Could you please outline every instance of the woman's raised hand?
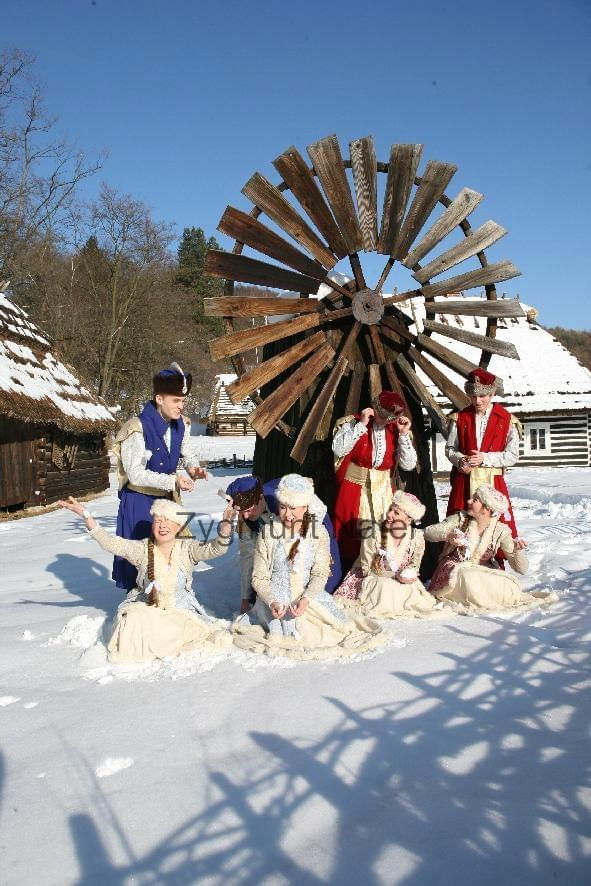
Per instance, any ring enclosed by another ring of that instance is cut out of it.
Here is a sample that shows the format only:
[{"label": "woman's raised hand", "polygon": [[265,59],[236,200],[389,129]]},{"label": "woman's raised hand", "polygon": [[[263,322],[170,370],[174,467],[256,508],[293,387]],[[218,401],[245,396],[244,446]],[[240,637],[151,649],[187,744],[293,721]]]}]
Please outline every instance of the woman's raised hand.
[{"label": "woman's raised hand", "polygon": [[85,508],[79,501],[70,495],[67,500],[60,500],[56,503],[61,507],[69,510],[81,517],[83,516]]}]

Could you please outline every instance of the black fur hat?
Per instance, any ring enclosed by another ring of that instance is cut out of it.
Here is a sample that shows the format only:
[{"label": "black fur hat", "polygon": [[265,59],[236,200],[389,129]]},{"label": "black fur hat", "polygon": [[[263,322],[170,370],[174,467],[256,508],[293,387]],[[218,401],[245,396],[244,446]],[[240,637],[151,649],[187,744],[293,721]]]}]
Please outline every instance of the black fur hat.
[{"label": "black fur hat", "polygon": [[192,384],[192,377],[191,373],[185,374],[179,365],[174,361],[167,369],[163,369],[153,377],[153,392],[155,397],[158,394],[162,395],[181,396],[185,396],[190,392]]}]

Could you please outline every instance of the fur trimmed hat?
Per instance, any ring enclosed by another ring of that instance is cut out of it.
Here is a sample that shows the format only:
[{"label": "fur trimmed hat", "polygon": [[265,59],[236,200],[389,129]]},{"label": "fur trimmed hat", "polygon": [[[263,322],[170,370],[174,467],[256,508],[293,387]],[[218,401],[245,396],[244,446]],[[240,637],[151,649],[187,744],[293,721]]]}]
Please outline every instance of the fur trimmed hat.
[{"label": "fur trimmed hat", "polygon": [[168,368],[162,370],[153,376],[153,394],[168,395],[181,397],[186,395],[190,392],[192,384],[192,373],[185,374],[177,362],[173,362]]},{"label": "fur trimmed hat", "polygon": [[234,506],[243,511],[247,510],[258,502],[263,492],[263,484],[259,477],[252,475],[237,478],[228,485],[226,492],[232,499]]},{"label": "fur trimmed hat", "polygon": [[287,474],[281,478],[276,491],[276,497],[280,503],[292,507],[298,507],[309,506],[312,501],[314,494],[314,487],[313,482],[310,478],[297,474]]},{"label": "fur trimmed hat", "polygon": [[473,493],[472,498],[476,499],[493,512],[493,513],[502,514],[508,509],[509,503],[505,495],[498,490],[486,484],[482,484]]},{"label": "fur trimmed hat", "polygon": [[378,397],[373,400],[372,405],[378,417],[385,421],[389,422],[394,420],[405,411],[405,404],[402,398],[397,393],[387,390],[383,390]]},{"label": "fur trimmed hat", "polygon": [[176,523],[180,526],[184,526],[190,515],[185,506],[169,499],[161,498],[155,500],[151,506],[150,513],[153,517],[158,516],[170,521]]},{"label": "fur trimmed hat", "polygon": [[502,381],[492,373],[480,367],[471,371],[464,386],[464,390],[469,397],[476,396],[492,395],[496,394],[503,395],[503,388]]},{"label": "fur trimmed hat", "polygon": [[422,518],[426,510],[425,505],[414,495],[401,490],[397,490],[394,495],[393,500],[393,504],[405,512],[409,516],[412,521],[417,521]]}]

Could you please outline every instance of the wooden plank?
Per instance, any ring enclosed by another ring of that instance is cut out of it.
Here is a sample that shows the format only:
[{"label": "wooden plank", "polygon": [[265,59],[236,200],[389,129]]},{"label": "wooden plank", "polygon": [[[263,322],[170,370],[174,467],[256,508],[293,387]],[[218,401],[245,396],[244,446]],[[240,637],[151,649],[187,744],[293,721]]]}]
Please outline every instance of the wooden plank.
[{"label": "wooden plank", "polygon": [[302,464],[305,458],[310,444],[314,438],[329,406],[333,401],[338,386],[348,366],[348,357],[361,328],[361,323],[356,321],[351,328],[344,342],[340,353],[328,377],[317,395],[314,403],[299,433],[295,444],[290,454],[292,458]]},{"label": "wooden plank", "polygon": [[283,230],[304,247],[308,251],[327,269],[333,268],[337,261],[337,257],[332,253],[291,205],[279,190],[268,181],[264,176],[257,172],[251,178],[243,188],[242,193],[273,220]]},{"label": "wooden plank", "polygon": [[424,322],[424,328],[442,335],[465,343],[481,349],[488,353],[495,353],[507,358],[516,359],[520,359],[519,353],[513,343],[474,333],[468,330],[426,319]]},{"label": "wooden plank", "polygon": [[343,258],[348,252],[346,243],[326,203],[310,169],[301,155],[294,146],[290,148],[274,160],[273,164],[309,217],[323,235],[331,249],[339,258]]},{"label": "wooden plank", "polygon": [[400,381],[394,367],[393,363],[388,361],[385,365],[385,370],[391,390],[399,394],[403,401],[404,401],[406,414],[410,416],[410,412],[405,394]]},{"label": "wooden plank", "polygon": [[451,381],[447,375],[438,368],[414,347],[409,348],[409,355],[413,360],[425,373],[448,399],[457,410],[462,409],[470,405],[470,398],[456,385]]},{"label": "wooden plank", "polygon": [[396,251],[398,238],[408,201],[422,153],[423,144],[394,144],[391,148],[381,225],[378,247],[378,252],[387,255],[394,255]]},{"label": "wooden plank", "polygon": [[[417,343],[422,350],[426,350],[432,354],[441,362],[465,378],[467,378],[470,372],[477,368],[477,364],[473,363],[442,345],[431,337],[420,333],[417,338]],[[426,320],[425,323],[430,322]]]},{"label": "wooden plank", "polygon": [[381,326],[395,333],[399,338],[399,340],[412,341],[414,340],[414,335],[401,323],[392,317],[384,315],[380,322]]},{"label": "wooden plank", "polygon": [[295,370],[287,380],[273,391],[249,416],[249,422],[261,437],[265,438],[275,426],[277,422],[307,389],[322,370],[334,356],[334,349],[326,342],[317,351]]},{"label": "wooden plank", "polygon": [[349,254],[360,251],[363,247],[363,240],[345,170],[344,163],[336,135],[332,135],[308,146],[307,150],[336,220],[345,240]]},{"label": "wooden plank", "polygon": [[405,357],[401,354],[397,359],[396,366],[401,369],[410,387],[418,400],[428,411],[439,430],[446,439],[447,437],[447,419],[436,401],[422,382]]},{"label": "wooden plank", "polygon": [[427,314],[446,314],[489,317],[493,318],[506,317],[524,317],[525,313],[518,299],[512,299],[490,300],[486,299],[474,300],[448,300],[436,302],[426,302],[425,306]]},{"label": "wooden plank", "polygon": [[401,263],[408,268],[414,268],[417,263],[452,231],[458,225],[467,218],[467,217],[484,198],[483,194],[468,188],[463,188],[441,216],[426,233],[419,243],[406,257]]},{"label": "wooden plank", "polygon": [[457,169],[454,164],[444,163],[429,160],[412,203],[404,221],[396,246],[395,258],[399,259],[406,256],[411,245],[423,226]]},{"label": "wooden plank", "polygon": [[370,363],[368,366],[369,382],[370,395],[372,402],[377,398],[383,389],[379,364],[375,363]]},{"label": "wooden plank", "polygon": [[376,249],[378,240],[377,217],[377,162],[374,142],[372,136],[362,138],[352,141],[349,145],[351,164],[355,187],[359,221],[362,237],[364,251],[372,251]]},{"label": "wooden plank", "polygon": [[248,257],[219,250],[209,250],[206,255],[203,268],[204,273],[230,280],[249,283],[280,289],[311,294],[316,293],[320,285],[320,280]]},{"label": "wooden plank", "polygon": [[218,230],[246,245],[309,276],[323,281],[326,276],[326,269],[317,262],[311,259],[287,241],[252,216],[229,205],[225,211],[218,226]]},{"label": "wooden plank", "polygon": [[258,327],[232,332],[209,343],[212,359],[218,360],[244,352],[318,326],[325,322],[333,322],[352,315],[352,308],[345,308],[326,313],[315,313],[289,319],[285,321]]},{"label": "wooden plank", "polygon": [[421,284],[482,251],[501,239],[508,231],[490,219],[480,227],[468,234],[463,241],[453,246],[441,254],[419,270],[413,273],[413,277]]},{"label": "wooden plank", "polygon": [[225,389],[233,403],[237,405],[247,396],[281,374],[301,359],[322,345],[326,340],[324,333],[319,331],[288,349],[261,363],[241,376]]},{"label": "wooden plank", "polygon": [[[422,287],[420,292],[424,297],[429,299],[487,285],[504,281],[521,275],[521,273],[512,262],[503,259],[503,261],[477,269]],[[387,304],[390,299],[383,299]]]},{"label": "wooden plank", "polygon": [[259,298],[243,296],[236,296],[232,297],[220,297],[203,299],[205,316],[246,317],[244,318],[278,315],[296,313],[310,313],[319,312],[322,308],[322,303],[314,299],[299,298],[263,297]]},{"label": "wooden plank", "polygon": [[352,415],[359,412],[360,400],[363,381],[365,374],[365,370],[364,366],[356,366],[351,374],[351,376],[345,409],[345,415]]}]

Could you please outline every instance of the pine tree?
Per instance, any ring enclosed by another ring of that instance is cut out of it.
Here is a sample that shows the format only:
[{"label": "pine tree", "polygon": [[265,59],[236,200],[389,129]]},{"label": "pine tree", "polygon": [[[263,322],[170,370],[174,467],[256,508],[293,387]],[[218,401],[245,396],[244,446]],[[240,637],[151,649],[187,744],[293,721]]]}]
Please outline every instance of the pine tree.
[{"label": "pine tree", "polygon": [[203,273],[204,260],[208,249],[219,249],[220,247],[214,236],[207,238],[202,228],[189,227],[184,229],[177,253],[178,257],[178,270],[176,276],[177,284],[190,291],[194,298],[195,311],[194,315],[196,323],[202,328],[207,339],[213,338],[223,334],[223,324],[220,318],[209,318],[204,315],[203,299],[223,295],[223,284],[220,279],[208,276]]}]

